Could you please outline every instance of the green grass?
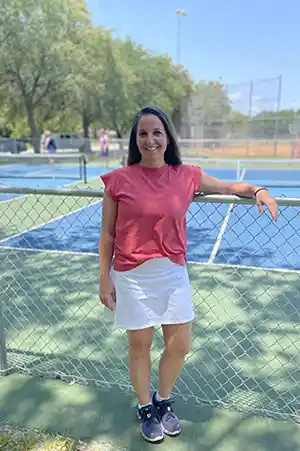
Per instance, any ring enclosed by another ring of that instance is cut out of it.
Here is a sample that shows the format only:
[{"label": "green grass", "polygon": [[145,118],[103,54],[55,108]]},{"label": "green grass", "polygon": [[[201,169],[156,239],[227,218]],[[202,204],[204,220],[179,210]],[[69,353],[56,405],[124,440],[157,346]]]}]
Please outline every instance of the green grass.
[{"label": "green grass", "polygon": [[60,436],[47,434],[45,432],[32,429],[26,429],[20,426],[14,426],[0,423],[0,450],[3,451],[74,451],[79,450],[80,443],[71,438]]}]

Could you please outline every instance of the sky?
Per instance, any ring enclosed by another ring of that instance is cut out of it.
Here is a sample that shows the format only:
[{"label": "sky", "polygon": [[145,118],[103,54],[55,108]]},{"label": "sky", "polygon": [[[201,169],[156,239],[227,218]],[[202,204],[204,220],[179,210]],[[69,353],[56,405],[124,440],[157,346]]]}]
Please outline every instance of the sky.
[{"label": "sky", "polygon": [[[230,96],[237,108],[246,112],[249,105],[250,81],[254,79],[252,89],[252,114],[264,109],[276,110],[279,97],[281,108],[300,108],[300,57],[300,21],[300,0],[295,0],[86,0],[92,15],[94,25],[100,25],[115,30],[115,35],[123,37],[128,36],[154,53],[170,54],[176,64],[178,60],[178,41],[180,45],[179,62],[187,68],[194,80],[220,80],[227,85]],[[177,9],[186,10],[186,17],[179,17],[176,13]],[[180,39],[178,32],[178,18],[180,22]],[[282,88],[279,96],[280,75]]]}]

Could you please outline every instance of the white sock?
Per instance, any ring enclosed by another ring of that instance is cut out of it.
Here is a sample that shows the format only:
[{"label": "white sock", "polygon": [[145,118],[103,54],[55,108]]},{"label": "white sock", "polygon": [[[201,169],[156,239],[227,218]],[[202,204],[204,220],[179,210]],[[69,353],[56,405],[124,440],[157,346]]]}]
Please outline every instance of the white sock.
[{"label": "white sock", "polygon": [[147,406],[152,405],[152,403],[150,402],[148,403],[143,405],[139,404],[138,405],[139,410],[140,409]]},{"label": "white sock", "polygon": [[155,397],[156,401],[161,402],[159,401],[167,400],[171,397],[164,398],[160,396],[158,392],[156,392]]}]

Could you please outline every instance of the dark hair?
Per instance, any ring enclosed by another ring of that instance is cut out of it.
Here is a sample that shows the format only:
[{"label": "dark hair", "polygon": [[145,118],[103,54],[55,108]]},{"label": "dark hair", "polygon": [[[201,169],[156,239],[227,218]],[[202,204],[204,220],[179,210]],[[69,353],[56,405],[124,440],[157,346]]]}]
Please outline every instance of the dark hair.
[{"label": "dark hair", "polygon": [[140,119],[144,116],[151,115],[157,116],[161,121],[163,125],[169,140],[164,156],[165,161],[168,165],[177,166],[182,164],[180,152],[177,140],[176,133],[174,126],[169,116],[163,110],[156,106],[149,106],[141,109],[141,110],[136,116],[133,123],[130,135],[128,156],[127,165],[133,165],[139,163],[141,160],[141,154],[138,148],[137,143],[137,130]]}]

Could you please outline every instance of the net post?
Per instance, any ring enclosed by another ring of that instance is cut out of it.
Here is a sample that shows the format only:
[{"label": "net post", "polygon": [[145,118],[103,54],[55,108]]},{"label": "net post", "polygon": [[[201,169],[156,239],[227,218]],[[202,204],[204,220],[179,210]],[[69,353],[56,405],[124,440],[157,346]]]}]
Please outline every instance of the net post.
[{"label": "net post", "polygon": [[0,376],[7,375],[8,371],[7,354],[6,342],[5,337],[4,317],[3,308],[3,301],[0,300]]},{"label": "net post", "polygon": [[81,154],[79,157],[79,179],[82,180],[83,176],[83,158]]},{"label": "net post", "polygon": [[84,154],[82,159],[83,165],[83,173],[84,183],[87,184],[87,162],[85,157]]}]

